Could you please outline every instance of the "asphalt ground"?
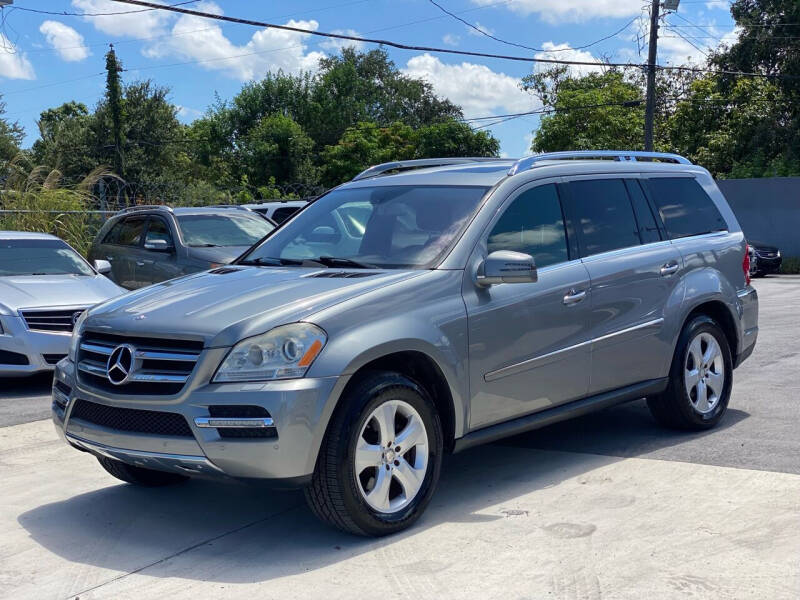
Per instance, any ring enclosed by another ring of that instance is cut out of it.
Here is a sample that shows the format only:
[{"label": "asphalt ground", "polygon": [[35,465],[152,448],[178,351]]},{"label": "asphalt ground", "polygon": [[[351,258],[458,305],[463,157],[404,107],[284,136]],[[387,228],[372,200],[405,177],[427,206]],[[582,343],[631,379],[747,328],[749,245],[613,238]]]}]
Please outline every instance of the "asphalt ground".
[{"label": "asphalt ground", "polygon": [[144,489],[123,485],[106,474],[91,456],[71,450],[57,438],[49,418],[49,378],[6,380],[0,386],[0,595],[4,598],[321,598],[556,598],[593,600],[603,598],[800,598],[800,394],[800,321],[795,313],[800,297],[800,277],[782,276],[756,280],[760,298],[760,335],[755,353],[737,371],[729,411],[719,428],[700,434],[676,433],[656,427],[641,400],[447,458],[437,495],[418,525],[405,533],[376,541],[343,535],[316,522],[298,492],[270,492],[246,486],[196,482],[170,488]]}]

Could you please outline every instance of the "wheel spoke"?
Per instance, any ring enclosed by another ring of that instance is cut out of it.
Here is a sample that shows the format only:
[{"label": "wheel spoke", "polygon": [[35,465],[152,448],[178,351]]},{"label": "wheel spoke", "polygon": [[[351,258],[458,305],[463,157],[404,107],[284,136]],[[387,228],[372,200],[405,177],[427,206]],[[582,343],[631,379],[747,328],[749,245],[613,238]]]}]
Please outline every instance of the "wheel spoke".
[{"label": "wheel spoke", "polygon": [[693,365],[694,369],[698,369],[702,363],[702,356],[701,341],[700,336],[697,336],[692,342],[689,347],[688,352],[692,356],[693,360]]},{"label": "wheel spoke", "polygon": [[396,407],[391,402],[387,402],[378,409],[374,414],[376,420],[378,424],[380,432],[380,445],[385,447],[390,442],[394,440],[395,432],[395,417]]},{"label": "wheel spoke", "polygon": [[392,476],[385,468],[378,468],[377,477],[374,487],[366,496],[371,505],[380,510],[388,510],[390,506],[389,494]]},{"label": "wheel spoke", "polygon": [[717,397],[721,396],[723,390],[724,382],[724,375],[721,373],[716,373],[709,371],[706,386],[712,390]]},{"label": "wheel spoke", "polygon": [[381,446],[367,443],[363,441],[356,447],[355,456],[355,466],[357,476],[365,469],[371,467],[376,467],[381,464],[382,450]]},{"label": "wheel spoke", "polygon": [[719,349],[715,339],[709,336],[707,340],[707,346],[706,351],[703,355],[702,359],[705,364],[710,365],[714,360],[719,353]]},{"label": "wheel spoke", "polygon": [[704,381],[700,381],[697,385],[696,407],[699,412],[704,412],[708,411],[709,407],[708,398],[708,389]]},{"label": "wheel spoke", "polygon": [[687,393],[690,393],[692,389],[700,380],[700,375],[699,371],[696,367],[694,370],[685,370],[685,381],[686,389]]},{"label": "wheel spoke", "polygon": [[407,498],[414,496],[421,486],[426,470],[426,468],[416,469],[409,464],[403,457],[398,460],[400,464],[394,470],[394,474],[401,485]]},{"label": "wheel spoke", "polygon": [[415,417],[412,417],[401,432],[396,435],[395,444],[401,448],[400,452],[403,453],[420,444],[425,444],[427,440],[425,434],[424,430],[419,420]]}]

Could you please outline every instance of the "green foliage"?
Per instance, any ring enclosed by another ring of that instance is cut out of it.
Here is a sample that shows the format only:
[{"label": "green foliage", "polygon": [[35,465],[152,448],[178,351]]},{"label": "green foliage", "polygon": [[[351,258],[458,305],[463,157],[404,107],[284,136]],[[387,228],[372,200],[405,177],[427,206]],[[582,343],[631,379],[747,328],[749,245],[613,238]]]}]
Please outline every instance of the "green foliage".
[{"label": "green foliage", "polygon": [[85,255],[91,243],[94,234],[102,224],[101,216],[86,212],[95,205],[90,189],[99,177],[109,175],[102,171],[93,172],[75,187],[61,187],[61,173],[42,167],[30,167],[23,158],[16,158],[10,166],[8,176],[0,196],[2,209],[15,212],[3,213],[0,219],[0,229],[49,233],[61,238]]},{"label": "green foliage", "polygon": [[[538,96],[545,108],[554,109],[553,113],[541,118],[539,129],[534,134],[531,150],[535,152],[588,149],[640,149],[643,142],[644,112],[641,106],[622,106],[618,103],[637,101],[643,97],[638,85],[626,80],[622,71],[610,70],[603,73],[591,73],[582,77],[570,76],[565,66],[556,68],[533,74],[523,79],[523,88]],[[581,108],[591,105],[595,108]]]},{"label": "green foliage", "polygon": [[253,185],[263,185],[271,179],[287,182],[307,183],[317,179],[311,159],[313,141],[294,120],[279,113],[263,118],[250,130],[242,141],[239,151],[242,163],[248,176],[248,182]]},{"label": "green foliage", "polygon": [[4,168],[7,162],[14,158],[19,151],[19,147],[24,135],[24,131],[18,122],[11,122],[3,117],[6,111],[6,104],[2,100],[2,94],[0,94],[0,169]]},{"label": "green foliage", "polygon": [[106,55],[106,87],[105,102],[107,106],[107,125],[110,129],[114,149],[113,162],[116,172],[120,177],[124,177],[123,141],[122,124],[124,116],[121,79],[119,74],[123,69],[116,56],[112,44]]},{"label": "green foliage", "polygon": [[98,158],[93,151],[95,144],[92,131],[93,118],[85,104],[72,101],[42,112],[38,123],[40,138],[34,142],[32,149],[33,160],[35,164],[45,165],[64,174],[69,178],[81,177],[96,167]]}]

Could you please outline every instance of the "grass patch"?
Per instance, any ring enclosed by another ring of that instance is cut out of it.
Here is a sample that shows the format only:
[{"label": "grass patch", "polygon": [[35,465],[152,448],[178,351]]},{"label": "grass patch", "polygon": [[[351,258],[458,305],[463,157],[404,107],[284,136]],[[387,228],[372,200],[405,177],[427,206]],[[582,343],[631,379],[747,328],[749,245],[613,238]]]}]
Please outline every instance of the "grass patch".
[{"label": "grass patch", "polygon": [[783,257],[781,266],[780,271],[781,274],[800,274],[800,257]]}]

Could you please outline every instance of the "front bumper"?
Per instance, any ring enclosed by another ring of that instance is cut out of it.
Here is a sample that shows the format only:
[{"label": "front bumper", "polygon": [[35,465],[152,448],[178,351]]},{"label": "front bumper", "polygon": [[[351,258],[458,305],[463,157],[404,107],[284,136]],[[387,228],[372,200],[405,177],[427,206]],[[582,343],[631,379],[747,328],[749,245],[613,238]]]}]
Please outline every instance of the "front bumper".
[{"label": "front bumper", "polygon": [[[260,383],[198,384],[190,380],[179,397],[127,396],[113,395],[89,388],[78,381],[74,363],[64,359],[57,366],[54,379],[52,415],[58,432],[70,444],[78,449],[138,466],[202,477],[271,480],[274,484],[292,486],[307,482],[313,472],[317,455],[335,400],[346,381],[344,377],[308,378]],[[144,410],[182,415],[188,425],[191,435],[164,435],[111,428],[70,416],[78,400],[120,409]],[[272,437],[240,438],[223,437],[218,430],[204,422],[210,415],[210,406],[219,407],[257,406],[265,409],[273,420],[276,435]]]},{"label": "front bumper", "polygon": [[[55,332],[33,331],[28,329],[21,318],[17,316],[1,315],[0,322],[4,331],[0,336],[0,357],[5,353],[13,353],[13,358],[24,356],[28,364],[9,364],[0,360],[0,376],[18,376],[53,370],[57,361],[67,354],[71,337],[71,332]],[[11,355],[5,355],[10,357],[5,360],[11,360]]]},{"label": "front bumper", "polygon": [[779,272],[782,262],[782,257],[779,256],[775,257],[767,257],[757,254],[756,255],[756,262],[755,271],[759,274],[770,274]]}]

